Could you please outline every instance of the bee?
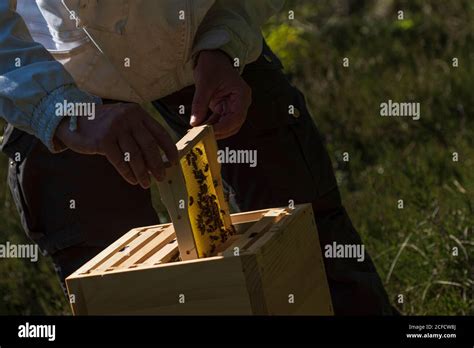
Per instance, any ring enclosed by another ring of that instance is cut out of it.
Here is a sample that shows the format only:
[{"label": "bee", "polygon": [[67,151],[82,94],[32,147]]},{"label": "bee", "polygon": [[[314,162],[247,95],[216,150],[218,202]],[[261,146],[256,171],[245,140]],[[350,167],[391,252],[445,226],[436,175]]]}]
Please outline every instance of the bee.
[{"label": "bee", "polygon": [[210,212],[207,206],[204,206],[203,210],[202,208],[202,212],[206,218],[206,224],[208,224],[212,222],[210,219]]},{"label": "bee", "polygon": [[202,150],[200,148],[196,147],[195,149],[198,153],[198,154],[202,156],[203,154]]},{"label": "bee", "polygon": [[201,235],[203,235],[206,229],[205,225],[204,224],[203,219],[201,214],[198,214],[196,221],[197,223],[198,228],[201,233]]},{"label": "bee", "polygon": [[216,241],[219,240],[219,236],[214,235],[210,235],[209,237],[212,241]]},{"label": "bee", "polygon": [[189,196],[189,206],[192,206],[194,202],[194,200],[192,196]]},{"label": "bee", "polygon": [[231,235],[235,235],[236,233],[235,227],[232,225],[231,224],[230,228],[226,229],[227,234]]},{"label": "bee", "polygon": [[204,172],[208,172],[209,168],[209,164],[207,162],[205,165]]},{"label": "bee", "polygon": [[198,225],[198,228],[200,232],[201,236],[203,236],[205,234],[206,230],[205,226],[203,225]]},{"label": "bee", "polygon": [[189,152],[187,155],[186,153],[186,160],[189,167],[191,164],[191,156]]},{"label": "bee", "polygon": [[193,169],[197,169],[197,165],[196,158],[192,156],[190,156],[190,163]]},{"label": "bee", "polygon": [[225,211],[222,209],[221,208],[220,212],[222,215],[226,215]]},{"label": "bee", "polygon": [[195,178],[200,185],[203,184],[207,177],[202,171],[203,170],[194,169],[193,172]]}]

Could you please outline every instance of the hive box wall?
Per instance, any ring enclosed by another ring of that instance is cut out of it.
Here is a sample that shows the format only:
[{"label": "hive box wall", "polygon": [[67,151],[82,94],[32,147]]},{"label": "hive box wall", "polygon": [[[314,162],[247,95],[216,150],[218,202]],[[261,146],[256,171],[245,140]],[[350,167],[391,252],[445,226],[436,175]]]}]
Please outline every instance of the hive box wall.
[{"label": "hive box wall", "polygon": [[[65,280],[69,290],[75,301],[72,306],[75,315],[109,314],[140,315],[332,315],[333,311],[316,228],[310,204],[297,206],[295,210],[271,209],[254,212],[234,214],[231,219],[241,233],[219,256],[194,260],[169,262],[178,250],[172,231],[172,224],[132,230]],[[161,228],[161,233],[153,234],[157,228]],[[167,247],[167,254],[161,251]],[[125,249],[128,254],[123,255]]]},{"label": "hive box wall", "polygon": [[152,266],[135,271],[113,272],[104,277],[98,276],[84,278],[72,285],[71,292],[80,292],[79,303],[73,306],[74,314],[87,315],[111,314],[124,315],[148,315],[231,314],[252,314],[244,276],[239,258],[234,258],[212,257],[214,258],[180,262],[179,268],[169,264],[162,265],[158,269]]}]

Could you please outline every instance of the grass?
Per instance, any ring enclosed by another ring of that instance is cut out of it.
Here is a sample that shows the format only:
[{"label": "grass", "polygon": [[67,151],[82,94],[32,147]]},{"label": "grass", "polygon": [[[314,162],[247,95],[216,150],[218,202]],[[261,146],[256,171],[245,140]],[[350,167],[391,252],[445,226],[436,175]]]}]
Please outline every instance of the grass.
[{"label": "grass", "polygon": [[[269,41],[283,59],[295,84],[304,90],[316,122],[326,138],[346,206],[376,264],[394,305],[404,314],[473,315],[474,195],[474,107],[470,93],[473,87],[474,38],[473,33],[474,5],[469,1],[385,1],[385,9],[380,8],[380,1],[360,1],[355,9],[340,8],[344,1],[328,2],[294,1],[286,9],[297,9],[295,21],[289,21],[282,15],[266,28]],[[388,100],[417,102],[421,103],[421,119],[415,122],[409,118],[384,118],[379,116],[379,104]],[[397,19],[398,9],[403,9],[405,18],[402,22]],[[343,57],[349,57],[349,68],[342,67]],[[459,67],[452,67],[453,57],[458,57]],[[342,160],[345,152],[349,153],[349,162]],[[452,161],[455,151],[458,155],[458,162]],[[399,209],[399,200],[403,200],[403,209]],[[289,32],[291,40],[284,41]]]},{"label": "grass", "polygon": [[[289,21],[285,12],[272,20],[264,31],[269,43],[281,58],[294,83],[304,91],[318,127],[325,136],[346,206],[372,257],[384,282],[393,304],[404,314],[429,315],[474,315],[473,271],[474,237],[474,105],[472,98],[474,87],[474,3],[468,0],[444,1],[347,0],[321,1],[300,0],[287,2],[285,10],[295,10],[295,20]],[[16,260],[0,260],[0,314],[62,314],[69,312],[48,260],[44,258],[37,264]],[[7,160],[2,158],[0,168],[0,243],[9,240],[24,242],[23,233],[5,183]],[[407,118],[384,118],[379,116],[379,105],[389,99],[421,103],[421,118],[418,122]],[[346,69],[342,64],[343,57],[348,57],[350,64]],[[399,9],[404,10],[404,20],[397,20]],[[458,57],[459,67],[452,67],[453,57]],[[349,162],[342,160],[345,152],[349,153]],[[458,153],[458,161],[453,161],[453,152]],[[399,200],[403,200],[403,209],[399,209]]]}]

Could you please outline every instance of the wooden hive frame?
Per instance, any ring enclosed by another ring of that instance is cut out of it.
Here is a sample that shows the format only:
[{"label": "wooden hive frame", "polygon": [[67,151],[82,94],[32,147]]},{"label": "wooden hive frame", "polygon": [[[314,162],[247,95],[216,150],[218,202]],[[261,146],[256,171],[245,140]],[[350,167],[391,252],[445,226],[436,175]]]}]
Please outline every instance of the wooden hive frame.
[{"label": "wooden hive frame", "polygon": [[[226,242],[231,236],[233,231],[228,204],[224,196],[221,174],[221,168],[217,158],[217,146],[211,126],[201,126],[190,129],[186,135],[176,144],[178,148],[180,163],[168,169],[166,179],[158,184],[161,198],[167,209],[172,221],[179,244],[180,253],[183,260],[189,260],[214,255],[220,245]],[[212,234],[215,238],[220,237],[219,232],[207,233],[203,235],[198,231],[196,219],[199,211],[196,192],[200,186],[192,175],[187,156],[195,149],[202,153],[202,163],[207,164],[205,184],[210,195],[215,196],[215,200],[220,211],[219,216],[226,235],[216,241],[210,239]]]},{"label": "wooden hive frame", "polygon": [[268,209],[231,215],[231,221],[236,227],[237,234],[218,250],[217,256],[184,261],[179,261],[179,249],[173,224],[145,227],[131,230],[67,278],[66,282],[70,296],[74,300],[71,304],[74,315],[111,315],[115,314],[130,315],[148,314],[167,315],[333,315],[333,310],[311,204],[298,205],[294,210],[284,209]]}]

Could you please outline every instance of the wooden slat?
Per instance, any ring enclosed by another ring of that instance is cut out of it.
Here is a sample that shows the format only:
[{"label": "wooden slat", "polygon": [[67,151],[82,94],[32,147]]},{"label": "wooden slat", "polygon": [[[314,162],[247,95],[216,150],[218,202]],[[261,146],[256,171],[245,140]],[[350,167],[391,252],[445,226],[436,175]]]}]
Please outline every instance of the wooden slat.
[{"label": "wooden slat", "polygon": [[265,212],[264,218],[273,219],[270,225],[266,225],[265,227],[260,228],[260,230],[256,231],[257,235],[250,239],[243,247],[244,250],[248,250],[253,244],[258,242],[267,232],[273,228],[274,231],[280,229],[280,226],[275,226],[275,224],[278,224],[284,216],[289,215],[285,209],[273,209],[266,213]]},{"label": "wooden slat", "polygon": [[72,276],[74,275],[85,274],[98,267],[109,259],[125,245],[126,245],[132,241],[137,237],[137,233],[145,229],[146,228],[140,227],[142,228],[133,229],[128,232],[101,252],[91,260],[86,263],[71,275]]},{"label": "wooden slat", "polygon": [[153,255],[143,262],[143,264],[148,265],[152,265],[160,263],[165,263],[169,261],[178,251],[178,244],[176,240],[165,245],[158,251]]},{"label": "wooden slat", "polygon": [[265,213],[266,213],[271,209],[264,209],[260,210],[249,212],[236,213],[231,215],[231,218],[232,224],[246,223],[255,221],[255,222],[261,219]]},{"label": "wooden slat", "polygon": [[138,250],[155,236],[159,232],[156,230],[150,229],[137,233],[137,237],[132,241],[123,246],[113,255],[99,266],[94,268],[91,272],[103,272],[107,270],[112,267],[117,267],[125,260]]},{"label": "wooden slat", "polygon": [[195,145],[201,141],[206,137],[212,134],[212,127],[205,125],[191,128],[181,140],[176,144],[179,154],[180,158],[186,155]]},{"label": "wooden slat", "polygon": [[120,267],[126,268],[142,263],[144,263],[147,259],[158,251],[171,241],[176,238],[173,226],[171,226],[164,230],[146,245],[137,252],[122,263]]},{"label": "wooden slat", "polygon": [[275,216],[276,214],[277,217],[274,223],[264,233],[260,238],[254,239],[249,243],[245,247],[246,251],[250,253],[257,252],[259,248],[267,244],[269,239],[273,238],[280,231],[285,230],[288,225],[293,221],[293,217],[291,215],[295,216],[299,215],[303,208],[302,206],[298,206],[293,210],[285,210],[281,213],[275,210],[270,213],[270,211],[267,215]]},{"label": "wooden slat", "polygon": [[285,209],[276,209],[274,210],[267,210],[263,215],[263,217],[252,226],[234,243],[225,250],[222,254],[224,256],[234,256],[235,248],[238,248],[239,253],[243,252],[253,243],[264,233],[271,227],[273,223],[278,222],[281,215],[285,214]]},{"label": "wooden slat", "polygon": [[167,174],[166,179],[158,184],[159,189],[162,200],[167,209],[173,223],[176,235],[179,242],[179,249],[182,260],[196,259],[198,256],[193,234],[191,223],[190,223],[187,209],[179,209],[179,200],[183,199],[187,208],[188,202],[188,195],[186,187],[186,183],[182,171],[181,166],[177,165],[167,169]]}]

